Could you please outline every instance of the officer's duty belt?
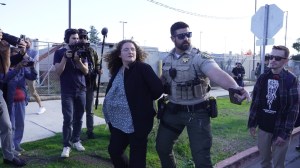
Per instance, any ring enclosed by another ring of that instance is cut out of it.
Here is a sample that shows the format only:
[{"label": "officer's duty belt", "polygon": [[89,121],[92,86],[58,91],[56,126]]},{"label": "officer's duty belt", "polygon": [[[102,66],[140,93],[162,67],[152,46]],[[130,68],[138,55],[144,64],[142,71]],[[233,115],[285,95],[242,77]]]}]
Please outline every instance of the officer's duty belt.
[{"label": "officer's duty belt", "polygon": [[172,104],[176,106],[177,110],[186,111],[193,111],[202,109],[206,109],[208,107],[209,103],[208,101],[203,101],[203,102],[193,105],[184,105],[176,104],[169,102]]}]

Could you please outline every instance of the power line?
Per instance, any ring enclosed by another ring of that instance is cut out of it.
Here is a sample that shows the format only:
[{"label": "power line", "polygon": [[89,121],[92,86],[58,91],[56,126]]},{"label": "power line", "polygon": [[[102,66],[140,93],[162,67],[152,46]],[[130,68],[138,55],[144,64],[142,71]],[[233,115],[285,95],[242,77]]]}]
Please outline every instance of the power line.
[{"label": "power line", "polygon": [[171,10],[175,10],[174,11],[190,15],[200,17],[212,19],[224,19],[228,20],[235,19],[242,19],[247,18],[247,16],[241,17],[225,17],[213,16],[205,15],[193,12],[186,11],[181,9],[175,8],[159,2],[152,0],[146,0],[148,1],[155,4]]}]

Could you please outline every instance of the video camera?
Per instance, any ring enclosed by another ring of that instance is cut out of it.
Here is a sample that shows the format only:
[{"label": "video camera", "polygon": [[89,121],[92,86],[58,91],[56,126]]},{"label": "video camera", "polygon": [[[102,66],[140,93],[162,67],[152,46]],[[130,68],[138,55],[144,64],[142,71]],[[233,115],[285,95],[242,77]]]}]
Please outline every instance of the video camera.
[{"label": "video camera", "polygon": [[80,58],[84,58],[88,57],[89,51],[88,49],[90,45],[90,43],[85,43],[80,42],[70,45],[69,46],[72,51],[73,57],[72,55],[72,59],[74,57],[74,53],[77,52],[77,54]]},{"label": "video camera", "polygon": [[21,35],[20,38],[9,34],[7,33],[3,33],[3,37],[2,39],[6,41],[11,45],[16,46],[20,43],[21,40],[24,40],[25,42],[25,35]]}]

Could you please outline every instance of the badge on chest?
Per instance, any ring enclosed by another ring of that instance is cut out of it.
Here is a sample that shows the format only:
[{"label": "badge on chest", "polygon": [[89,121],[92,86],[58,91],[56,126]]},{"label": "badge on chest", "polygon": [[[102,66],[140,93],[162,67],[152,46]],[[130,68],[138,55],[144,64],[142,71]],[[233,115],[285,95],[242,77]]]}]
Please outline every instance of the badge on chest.
[{"label": "badge on chest", "polygon": [[183,63],[187,63],[190,59],[189,57],[183,57],[182,60]]}]

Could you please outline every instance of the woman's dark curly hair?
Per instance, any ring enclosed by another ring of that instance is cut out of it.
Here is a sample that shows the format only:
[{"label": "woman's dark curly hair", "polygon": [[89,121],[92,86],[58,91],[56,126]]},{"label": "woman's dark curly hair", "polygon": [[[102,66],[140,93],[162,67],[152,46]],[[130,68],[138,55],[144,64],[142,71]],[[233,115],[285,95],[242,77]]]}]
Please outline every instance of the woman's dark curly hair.
[{"label": "woman's dark curly hair", "polygon": [[121,55],[121,51],[122,47],[125,43],[131,43],[135,46],[136,52],[136,61],[144,62],[144,61],[147,57],[147,53],[140,48],[134,41],[130,40],[122,40],[117,44],[113,50],[108,53],[104,55],[104,61],[107,62],[107,66],[110,73],[110,75],[112,75],[116,73],[122,65],[123,65],[122,60],[119,56]]}]

